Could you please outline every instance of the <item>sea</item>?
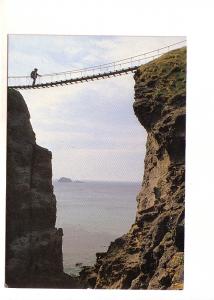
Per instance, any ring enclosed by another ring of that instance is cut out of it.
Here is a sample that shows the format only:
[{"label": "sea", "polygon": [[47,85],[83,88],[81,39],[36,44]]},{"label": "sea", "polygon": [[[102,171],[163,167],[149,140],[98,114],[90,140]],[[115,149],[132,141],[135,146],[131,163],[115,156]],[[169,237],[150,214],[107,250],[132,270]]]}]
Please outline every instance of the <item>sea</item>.
[{"label": "sea", "polygon": [[136,196],[140,190],[141,184],[136,182],[101,182],[95,181],[73,182],[62,182],[54,181],[54,191],[57,201],[57,211],[56,228],[63,228],[63,263],[65,272],[72,275],[78,275],[82,267],[86,265],[89,266],[94,264],[96,260],[96,252],[106,252],[110,243],[127,232],[135,221],[136,207],[137,207]]}]

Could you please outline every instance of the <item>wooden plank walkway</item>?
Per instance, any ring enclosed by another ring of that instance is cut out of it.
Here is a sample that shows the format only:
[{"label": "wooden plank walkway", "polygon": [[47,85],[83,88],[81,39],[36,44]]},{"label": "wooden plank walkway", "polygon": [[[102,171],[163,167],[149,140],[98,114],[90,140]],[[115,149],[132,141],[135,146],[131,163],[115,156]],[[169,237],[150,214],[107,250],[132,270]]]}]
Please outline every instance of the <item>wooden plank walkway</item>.
[{"label": "wooden plank walkway", "polygon": [[159,57],[170,50],[174,50],[181,46],[186,44],[185,40],[154,50],[144,53],[112,62],[90,67],[57,73],[45,74],[38,77],[35,86],[32,85],[32,78],[29,76],[8,76],[8,88],[21,90],[26,89],[36,89],[63,86],[71,84],[77,84],[90,81],[109,78],[115,76],[125,75],[126,74],[135,72],[141,65],[153,60]]},{"label": "wooden plank walkway", "polygon": [[114,77],[135,72],[138,67],[139,66],[133,66],[135,67],[131,67],[124,69],[113,71],[101,73],[95,75],[79,77],[72,79],[58,81],[48,82],[49,83],[35,84],[34,86],[30,85],[22,85],[8,86],[9,89],[31,89],[48,88],[56,86],[60,86],[72,84],[77,83],[75,84],[80,83],[97,80],[102,79],[109,78],[114,76]]}]

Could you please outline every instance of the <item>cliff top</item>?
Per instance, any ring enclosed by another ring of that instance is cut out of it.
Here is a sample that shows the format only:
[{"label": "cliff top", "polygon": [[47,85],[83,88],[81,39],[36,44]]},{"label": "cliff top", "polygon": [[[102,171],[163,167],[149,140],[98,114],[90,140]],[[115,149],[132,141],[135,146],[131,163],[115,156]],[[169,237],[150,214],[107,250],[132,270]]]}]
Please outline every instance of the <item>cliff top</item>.
[{"label": "cliff top", "polygon": [[[173,50],[150,62],[140,67],[139,68],[136,73],[135,78],[138,82],[146,82],[147,87],[156,88],[156,92],[155,95],[158,96],[164,95],[165,99],[177,94],[185,93],[186,75],[186,47],[184,47],[179,49]],[[158,80],[158,85],[155,84]]]}]

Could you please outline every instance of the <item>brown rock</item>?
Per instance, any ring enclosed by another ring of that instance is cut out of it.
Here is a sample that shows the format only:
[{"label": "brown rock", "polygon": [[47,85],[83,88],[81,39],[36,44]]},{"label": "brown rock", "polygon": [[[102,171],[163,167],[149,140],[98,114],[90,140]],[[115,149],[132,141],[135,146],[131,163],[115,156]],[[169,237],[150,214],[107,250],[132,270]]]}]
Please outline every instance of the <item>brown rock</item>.
[{"label": "brown rock", "polygon": [[[91,269],[96,279],[95,288],[142,289],[182,289],[183,283],[184,228],[184,202],[185,168],[185,110],[186,88],[186,49],[182,48],[170,52],[151,62],[138,68],[135,75],[135,94],[134,111],[139,121],[145,128],[148,134],[146,149],[144,176],[141,190],[137,198],[138,204],[135,223],[127,234],[113,242],[102,259],[98,259],[95,267]],[[90,276],[90,269],[86,276]]]},{"label": "brown rock", "polygon": [[13,287],[77,287],[77,282],[63,272],[62,243],[62,229],[55,229],[56,211],[56,199],[53,193],[52,178],[51,152],[37,145],[35,140],[35,136],[30,123],[30,115],[25,102],[20,93],[14,90],[8,90],[8,97],[7,141],[7,190],[6,213],[6,286]]}]

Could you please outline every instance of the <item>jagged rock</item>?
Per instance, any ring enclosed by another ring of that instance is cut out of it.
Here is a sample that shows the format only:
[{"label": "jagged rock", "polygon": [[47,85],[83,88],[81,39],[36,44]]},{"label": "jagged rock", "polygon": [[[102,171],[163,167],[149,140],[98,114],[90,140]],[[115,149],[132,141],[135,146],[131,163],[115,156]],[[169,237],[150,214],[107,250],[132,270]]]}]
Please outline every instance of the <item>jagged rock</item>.
[{"label": "jagged rock", "polygon": [[[134,111],[139,121],[145,128],[148,134],[146,149],[144,176],[141,190],[137,198],[138,204],[135,223],[127,234],[112,242],[107,252],[97,257],[97,261],[94,267],[90,267],[79,276],[86,287],[128,289],[183,289],[184,226],[185,145],[185,110],[186,88],[186,47],[170,52],[151,62],[138,68],[135,74],[135,94]],[[93,275],[93,285],[89,284],[89,277]]]},{"label": "jagged rock", "polygon": [[182,289],[183,285],[184,239],[184,198],[185,176],[185,118],[186,80],[186,48],[174,50],[151,62],[138,68],[135,74],[135,94],[134,111],[139,121],[145,128],[148,134],[146,149],[144,176],[141,190],[137,198],[138,205],[135,222],[128,233],[111,243],[106,253],[97,253],[97,263],[91,267],[83,267],[78,278],[73,278],[63,272],[62,259],[62,229],[55,229],[56,209],[56,200],[53,193],[51,163],[51,152],[37,145],[35,141],[35,137],[29,120],[30,116],[26,105],[20,93],[14,90],[8,90],[7,191],[7,205],[6,209],[7,217],[6,260],[6,284],[11,287],[48,287],[81,288],[152,289]]},{"label": "jagged rock", "polygon": [[6,212],[6,285],[12,287],[77,287],[77,282],[72,278],[63,272],[62,243],[62,238],[63,232],[61,228],[55,229],[56,213],[56,199],[53,193],[52,178],[51,152],[37,145],[35,139],[35,135],[31,127],[29,111],[23,98],[20,93],[14,90],[8,90],[8,108],[7,131],[7,189]]}]

